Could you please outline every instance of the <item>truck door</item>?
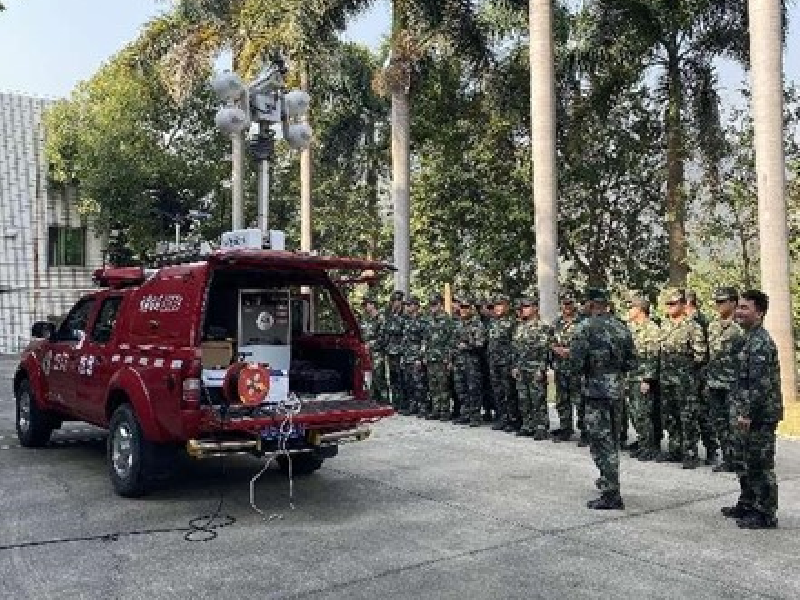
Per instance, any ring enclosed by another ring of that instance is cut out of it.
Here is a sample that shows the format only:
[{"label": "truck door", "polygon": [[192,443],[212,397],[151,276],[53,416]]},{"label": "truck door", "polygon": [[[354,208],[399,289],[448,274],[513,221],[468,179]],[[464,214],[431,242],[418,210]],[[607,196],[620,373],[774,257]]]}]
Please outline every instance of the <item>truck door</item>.
[{"label": "truck door", "polygon": [[70,311],[55,333],[50,348],[52,352],[50,372],[48,379],[49,397],[50,401],[65,408],[69,413],[77,414],[75,405],[76,395],[76,389],[79,384],[78,368],[80,363],[78,359],[85,341],[87,323],[96,305],[94,296],[81,298]]},{"label": "truck door", "polygon": [[105,425],[105,401],[109,383],[112,377],[121,364],[119,357],[115,361],[113,356],[115,327],[124,296],[119,293],[110,293],[97,298],[99,306],[95,318],[89,327],[78,360],[78,374],[79,384],[76,390],[75,406],[80,415],[90,422],[100,425]]}]

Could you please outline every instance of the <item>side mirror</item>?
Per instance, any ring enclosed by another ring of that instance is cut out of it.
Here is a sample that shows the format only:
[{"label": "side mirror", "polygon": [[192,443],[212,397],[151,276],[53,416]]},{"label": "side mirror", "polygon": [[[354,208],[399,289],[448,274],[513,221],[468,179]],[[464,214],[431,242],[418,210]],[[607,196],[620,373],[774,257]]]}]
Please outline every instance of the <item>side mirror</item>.
[{"label": "side mirror", "polygon": [[55,330],[55,326],[53,323],[46,321],[37,321],[32,325],[31,334],[32,338],[46,339],[51,337]]}]

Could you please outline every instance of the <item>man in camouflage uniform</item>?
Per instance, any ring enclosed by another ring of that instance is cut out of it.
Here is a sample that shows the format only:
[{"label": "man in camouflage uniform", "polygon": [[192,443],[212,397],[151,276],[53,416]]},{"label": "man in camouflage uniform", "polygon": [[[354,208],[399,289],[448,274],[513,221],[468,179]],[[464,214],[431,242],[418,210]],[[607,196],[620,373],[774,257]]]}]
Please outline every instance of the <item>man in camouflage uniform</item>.
[{"label": "man in camouflage uniform", "polygon": [[453,373],[456,392],[461,404],[461,415],[456,422],[460,424],[468,424],[474,427],[480,426],[482,422],[481,411],[482,401],[480,351],[485,345],[485,331],[480,319],[473,311],[474,302],[461,298],[459,305],[459,316],[454,325],[453,338]]},{"label": "man in camouflage uniform", "polygon": [[[483,397],[482,401],[483,411],[483,420],[488,421],[499,420],[499,405],[494,393],[494,389],[492,384],[489,352],[488,343],[482,349],[480,353]],[[490,325],[494,318],[494,309],[495,305],[493,297],[485,300],[480,300],[476,306],[477,311],[484,329],[487,333]]]},{"label": "man in camouflage uniform", "polygon": [[574,373],[582,376],[582,393],[586,399],[586,424],[589,431],[591,455],[600,472],[600,476],[596,484],[601,493],[600,498],[588,502],[587,507],[593,509],[625,509],[620,492],[619,469],[619,435],[616,430],[621,420],[615,414],[625,381],[625,374],[635,366],[635,357],[632,337],[627,327],[608,314],[608,292],[601,289],[590,289],[587,293],[590,304],[590,316],[575,333],[570,346],[570,362]]},{"label": "man in camouflage uniform", "polygon": [[[700,369],[697,374],[696,381],[696,393],[700,410],[699,423],[700,438],[706,451],[706,465],[715,465],[719,445],[710,415],[709,399],[706,392],[705,369]],[[709,320],[700,310],[700,304],[696,293],[688,289],[686,293],[687,303],[686,309],[688,315],[700,326],[703,333],[703,338],[706,350],[706,363],[708,359],[708,334]]]},{"label": "man in camouflage uniform", "polygon": [[553,329],[541,320],[539,314],[539,300],[536,295],[520,298],[520,318],[514,330],[512,341],[512,374],[516,381],[522,425],[516,435],[532,437],[535,441],[548,439],[549,419],[547,403],[547,379],[546,374],[550,350],[553,340]]},{"label": "man in camouflage uniform", "polygon": [[385,315],[381,332],[381,345],[385,353],[389,374],[389,386],[390,400],[394,408],[399,411],[408,411],[408,402],[403,393],[402,374],[403,338],[406,318],[403,312],[403,291],[396,291],[391,295],[389,309]]},{"label": "man in camouflage uniform", "polygon": [[519,420],[517,402],[513,401],[516,391],[513,379],[511,375],[511,363],[512,353],[511,340],[515,322],[509,313],[509,299],[503,295],[498,295],[494,300],[493,318],[488,322],[487,335],[487,350],[492,390],[499,418],[491,428],[495,430],[503,430],[509,427],[513,428]]},{"label": "man in camouflage uniform", "polygon": [[709,361],[706,370],[705,382],[706,388],[705,392],[708,400],[709,415],[722,451],[722,462],[713,468],[713,472],[733,472],[732,455],[732,438],[733,432],[730,420],[730,391],[735,379],[735,359],[734,352],[742,340],[743,330],[733,319],[738,297],[737,289],[730,287],[715,289],[713,296],[718,316],[708,325]]},{"label": "man in camouflage uniform", "polygon": [[733,427],[733,461],[740,484],[740,495],[736,505],[722,508],[723,516],[737,518],[738,527],[753,529],[777,528],[778,487],[774,471],[774,461],[777,423],[783,419],[783,406],[778,355],[777,349],[770,335],[763,327],[763,318],[768,309],[768,298],[762,291],[753,290],[742,293],[736,309],[736,319],[745,331],[736,353],[736,378],[731,395]]},{"label": "man in camouflage uniform", "polygon": [[425,379],[423,345],[427,327],[427,319],[420,314],[420,301],[412,295],[406,303],[406,316],[403,334],[403,351],[402,366],[404,395],[407,400],[408,406],[407,412],[401,411],[401,414],[415,414],[424,419],[430,411]]},{"label": "man in camouflage uniform", "polygon": [[660,441],[656,441],[656,435],[654,419],[654,401],[655,387],[658,381],[659,343],[660,329],[650,318],[650,302],[642,296],[637,296],[632,299],[629,311],[629,326],[633,338],[636,354],[636,363],[634,369],[627,375],[627,387],[629,406],[634,427],[637,433],[638,449],[630,455],[642,461],[652,461],[658,456]]},{"label": "man in camouflage uniform", "polygon": [[362,337],[370,352],[372,363],[372,383],[370,393],[372,401],[383,403],[388,401],[386,370],[386,362],[383,352],[381,331],[382,327],[382,318],[374,299],[368,296],[363,299],[364,315],[361,321],[361,329]]},{"label": "man in camouflage uniform", "polygon": [[703,333],[699,324],[686,314],[686,301],[684,289],[668,289],[664,296],[667,316],[661,327],[659,380],[662,405],[662,415],[669,437],[668,452],[659,456],[657,462],[682,462],[685,469],[695,469],[699,464],[697,446],[700,438],[699,424],[702,407],[697,396],[696,377],[706,358],[706,348]]},{"label": "man in camouflage uniform", "polygon": [[573,418],[573,406],[577,417],[577,428],[580,436],[586,439],[585,426],[585,409],[580,400],[579,380],[572,372],[569,366],[569,347],[580,318],[575,307],[575,298],[572,293],[568,292],[561,296],[561,314],[553,324],[554,340],[552,347],[552,362],[555,378],[556,400],[556,408],[559,418],[560,428],[553,432],[553,442],[569,441],[574,433]]},{"label": "man in camouflage uniform", "polygon": [[423,343],[423,354],[427,373],[429,394],[431,410],[427,418],[448,421],[451,415],[450,406],[450,388],[449,381],[452,349],[453,323],[452,318],[443,310],[443,299],[441,295],[436,294],[430,298],[428,322]]}]

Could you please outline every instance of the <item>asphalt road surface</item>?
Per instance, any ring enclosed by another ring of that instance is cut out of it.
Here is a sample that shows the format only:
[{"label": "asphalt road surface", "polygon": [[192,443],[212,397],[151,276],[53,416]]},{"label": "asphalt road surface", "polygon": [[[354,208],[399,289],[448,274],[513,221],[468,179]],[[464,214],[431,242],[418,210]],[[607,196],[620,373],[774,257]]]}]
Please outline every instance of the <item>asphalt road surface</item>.
[{"label": "asphalt road surface", "polygon": [[[736,501],[738,485],[733,475],[623,459],[622,482],[627,511],[595,512],[583,506],[596,495],[592,485],[597,474],[587,451],[571,443],[534,442],[481,428],[474,429],[398,416],[376,425],[373,439],[344,447],[313,476],[294,481],[294,507],[290,506],[288,480],[276,470],[268,472],[256,485],[256,502],[263,515],[250,508],[249,483],[262,464],[250,458],[182,464],[176,477],[144,500],[126,500],[114,495],[106,474],[103,432],[77,423],[67,423],[47,449],[20,449],[14,433],[14,405],[9,383],[14,361],[0,359],[0,599],[34,599],[367,598],[477,598],[638,598],[800,598],[800,442],[779,442],[780,527],[771,531],[742,531],[719,514],[719,507]],[[207,529],[201,528],[220,505],[219,514]]]}]

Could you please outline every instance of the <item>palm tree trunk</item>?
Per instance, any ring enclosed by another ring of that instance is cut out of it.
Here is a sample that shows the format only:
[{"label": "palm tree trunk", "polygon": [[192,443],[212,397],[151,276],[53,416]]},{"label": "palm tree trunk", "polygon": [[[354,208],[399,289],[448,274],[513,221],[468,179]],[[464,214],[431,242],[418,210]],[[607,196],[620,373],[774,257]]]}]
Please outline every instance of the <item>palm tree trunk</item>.
[{"label": "palm tree trunk", "polygon": [[684,187],[684,169],[683,130],[681,117],[682,105],[682,82],[677,45],[667,49],[668,59],[667,67],[668,89],[668,103],[666,121],[667,151],[667,183],[666,216],[669,245],[669,282],[671,286],[681,287],[685,285],[688,273],[687,260],[685,218],[686,212]]},{"label": "palm tree trunk", "polygon": [[[300,218],[301,222],[300,241],[300,250],[303,252],[310,252],[312,247],[312,161],[311,148],[309,147],[301,152],[300,161],[300,183],[301,187],[300,200]],[[300,86],[304,91],[308,91],[310,86],[309,73],[309,68],[307,63],[301,67]]]},{"label": "palm tree trunk", "polygon": [[392,193],[394,213],[394,262],[397,269],[395,276],[396,289],[408,293],[410,280],[410,99],[408,90],[393,86],[391,94],[392,131],[391,136],[392,171]]},{"label": "palm tree trunk", "polygon": [[749,0],[750,40],[752,84],[752,99],[755,141],[762,286],[770,298],[770,309],[767,314],[765,325],[772,335],[778,347],[780,361],[782,390],[784,402],[791,403],[783,429],[794,434],[800,432],[800,408],[793,402],[796,398],[796,370],[789,282],[790,278],[785,191],[785,165],[783,141],[783,104],[782,37],[781,30],[782,8],[780,0]]},{"label": "palm tree trunk", "polygon": [[533,175],[533,194],[537,273],[542,318],[549,321],[555,318],[558,310],[558,258],[557,235],[557,181],[556,158],[556,120],[553,25],[553,8],[551,0],[531,0],[529,11],[530,47],[531,122]]}]

